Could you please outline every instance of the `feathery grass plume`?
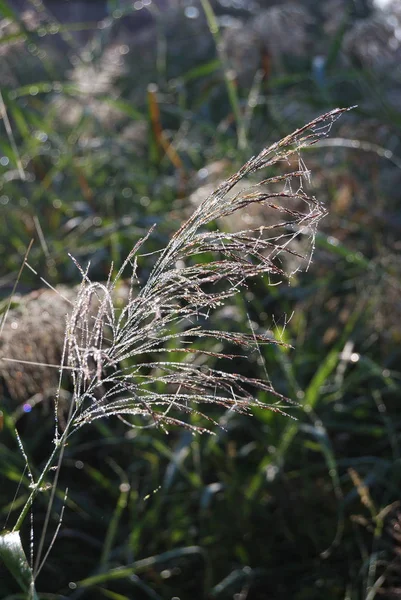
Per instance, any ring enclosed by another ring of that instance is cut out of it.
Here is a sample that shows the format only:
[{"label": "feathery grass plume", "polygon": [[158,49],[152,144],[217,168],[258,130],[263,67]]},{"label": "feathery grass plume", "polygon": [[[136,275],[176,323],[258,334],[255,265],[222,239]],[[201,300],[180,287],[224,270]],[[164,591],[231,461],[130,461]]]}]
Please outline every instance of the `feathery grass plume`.
[{"label": "feathery grass plume", "polygon": [[[133,427],[144,419],[148,426],[182,425],[195,431],[206,431],[203,427],[186,422],[184,416],[195,412],[210,420],[199,408],[203,405],[217,405],[244,413],[256,405],[281,412],[279,405],[285,398],[275,392],[270,382],[204,366],[204,355],[227,360],[237,355],[221,352],[221,345],[211,350],[201,349],[203,337],[248,350],[260,344],[281,343],[269,335],[252,332],[248,334],[217,330],[208,327],[211,311],[221,306],[241,291],[250,279],[260,276],[285,276],[279,259],[284,253],[297,254],[291,243],[303,233],[311,239],[309,256],[302,257],[308,266],[313,250],[314,230],[326,211],[319,202],[304,191],[303,180],[310,177],[301,157],[301,150],[314,144],[328,134],[334,121],[347,109],[336,109],[321,116],[253,157],[236,173],[220,185],[195,211],[174,235],[155,263],[146,282],[135,295],[131,292],[123,310],[117,311],[113,303],[114,289],[126,268],[132,267],[132,284],[138,279],[139,251],[152,231],[136,244],[114,280],[110,279],[104,284],[91,282],[86,271],[81,270],[84,279],[67,326],[65,353],[73,377],[74,401],[69,430],[73,430],[96,419],[115,415]],[[255,202],[281,213],[279,222],[250,230],[226,233],[211,228],[217,219],[248,207]],[[285,162],[291,166],[295,157],[297,168],[261,181],[234,195],[229,194],[244,177]],[[267,405],[254,397],[257,390],[268,392],[277,398],[275,404]],[[94,295],[97,299],[95,313],[91,310]]]}]

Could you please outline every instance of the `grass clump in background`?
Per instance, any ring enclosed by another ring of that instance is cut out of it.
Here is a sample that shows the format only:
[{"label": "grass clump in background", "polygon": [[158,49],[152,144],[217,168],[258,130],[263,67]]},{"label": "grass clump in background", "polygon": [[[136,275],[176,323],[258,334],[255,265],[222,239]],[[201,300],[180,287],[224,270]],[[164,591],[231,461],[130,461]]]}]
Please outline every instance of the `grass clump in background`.
[{"label": "grass clump in background", "polygon": [[[313,234],[317,248],[306,278],[298,271],[299,257],[286,251],[273,268],[293,272],[289,285],[274,286],[280,273],[250,279],[227,307],[217,307],[209,319],[193,304],[195,326],[239,335],[213,340],[208,334],[196,341],[196,363],[189,361],[188,326],[179,316],[187,301],[177,301],[171,340],[163,332],[165,314],[144,302],[143,323],[149,332],[158,319],[166,358],[186,371],[163,372],[153,337],[146,356],[145,340],[125,338],[127,352],[145,351],[141,362],[154,364],[152,372],[143,372],[142,393],[178,395],[172,376],[192,376],[192,394],[207,381],[194,373],[227,373],[221,384],[226,392],[230,373],[239,375],[246,404],[251,393],[248,379],[272,383],[278,395],[298,401],[306,411],[290,409],[297,421],[254,407],[252,418],[206,406],[206,417],[219,422],[212,437],[193,436],[186,430],[131,429],[119,420],[97,419],[77,431],[65,450],[51,515],[51,533],[57,529],[62,506],[66,506],[60,531],[38,579],[38,589],[51,595],[206,598],[305,598],[368,598],[397,591],[396,576],[399,445],[397,402],[399,387],[399,285],[398,250],[399,120],[396,73],[397,49],[366,53],[361,46],[360,30],[378,46],[392,37],[390,16],[350,2],[340,11],[325,1],[318,12],[289,4],[247,9],[202,5],[175,7],[166,12],[114,3],[93,36],[93,21],[71,26],[58,20],[56,8],[40,3],[28,14],[17,13],[3,1],[3,118],[7,113],[12,135],[2,134],[1,201],[5,217],[0,224],[3,314],[30,238],[36,238],[27,262],[65,297],[38,289],[38,276],[25,268],[3,332],[2,356],[36,360],[19,327],[27,323],[43,332],[45,349],[38,362],[58,364],[63,352],[64,315],[79,294],[82,310],[76,316],[84,338],[77,341],[74,327],[68,354],[81,378],[75,383],[86,398],[81,417],[90,404],[102,410],[101,393],[113,403],[125,384],[125,409],[132,405],[135,359],[117,354],[113,333],[126,332],[124,306],[134,307],[139,290],[159,263],[159,252],[195,208],[268,139],[275,140],[336,106],[359,105],[336,125],[336,136],[303,151],[315,178],[309,194],[323,200],[329,214]],[[1,360],[4,423],[1,451],[2,513],[9,526],[29,497],[28,488],[11,502],[26,461],[14,451],[13,419],[21,430],[36,482],[43,469],[54,434],[54,415],[47,402],[58,386],[58,372]],[[177,272],[192,282],[198,269],[204,274],[203,294],[226,294],[218,265],[213,273],[207,265],[224,261],[243,266],[237,255],[251,242],[237,232],[304,218],[251,202],[247,209],[219,220],[220,235],[202,254],[170,264],[165,281],[177,291]],[[154,223],[158,224],[138,256],[137,284],[124,279],[112,290],[119,269],[137,239],[144,238]],[[51,491],[45,489],[37,496],[33,513],[36,556]],[[250,344],[268,332],[282,344],[260,345],[244,359],[230,357],[242,349],[234,343],[243,336]],[[64,430],[72,386],[65,377],[60,393],[60,436]],[[305,207],[313,222],[314,205],[284,197],[267,201],[293,211]],[[126,29],[144,9],[155,23],[132,37]],[[193,412],[184,419],[191,427],[204,427],[211,422]],[[2,571],[4,595],[17,591],[12,580]],[[288,249],[302,256],[309,253],[304,244],[294,240]],[[205,223],[202,243],[209,244],[215,227]],[[255,258],[247,273],[273,266]],[[154,405],[147,424],[153,424],[164,411]],[[273,402],[266,388],[256,398],[265,404]],[[285,176],[280,163],[267,177]],[[262,199],[264,187],[252,188],[253,198]],[[306,171],[295,160],[289,171]],[[142,61],[132,39],[140,39]],[[21,535],[28,549],[29,526]],[[285,193],[298,191],[298,178]],[[183,417],[171,408],[166,417]],[[198,237],[192,251],[203,250]],[[264,247],[273,260],[275,248]],[[34,409],[24,416],[23,405]],[[57,348],[46,342],[57,338]]]}]

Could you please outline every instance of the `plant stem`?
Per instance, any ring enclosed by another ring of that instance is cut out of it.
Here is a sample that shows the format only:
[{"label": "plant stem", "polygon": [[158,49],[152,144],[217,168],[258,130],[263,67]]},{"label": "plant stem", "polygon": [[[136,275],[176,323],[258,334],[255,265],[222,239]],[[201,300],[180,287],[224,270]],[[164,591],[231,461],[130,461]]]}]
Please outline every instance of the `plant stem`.
[{"label": "plant stem", "polygon": [[228,66],[227,58],[222,46],[219,25],[209,0],[201,0],[202,7],[206,17],[209,29],[212,35],[216,45],[216,48],[223,70],[225,84],[229,100],[234,115],[237,131],[238,149],[243,150],[247,145],[247,141],[246,130],[244,120],[241,114],[240,106],[235,81]]},{"label": "plant stem", "polygon": [[37,481],[22,510],[12,531],[19,531],[31,507],[33,502],[37,495],[46,476],[53,464],[58,453],[60,448],[64,447],[64,443],[68,434],[68,428],[66,428],[58,443],[55,446],[44,468]]}]

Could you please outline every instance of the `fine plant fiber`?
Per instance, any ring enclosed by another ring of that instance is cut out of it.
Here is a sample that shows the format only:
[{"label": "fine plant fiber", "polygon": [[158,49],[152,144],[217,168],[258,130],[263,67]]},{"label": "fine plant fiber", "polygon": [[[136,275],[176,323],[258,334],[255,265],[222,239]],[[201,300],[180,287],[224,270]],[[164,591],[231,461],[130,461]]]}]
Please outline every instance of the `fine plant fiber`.
[{"label": "fine plant fiber", "polygon": [[[92,282],[89,276],[89,267],[83,268],[73,259],[82,276],[82,281],[67,321],[60,365],[60,381],[55,403],[55,445],[38,479],[31,483],[31,492],[13,528],[13,533],[19,531],[51,469],[55,468],[52,490],[32,572],[32,581],[36,579],[53,545],[63,516],[47,549],[45,542],[67,440],[76,430],[101,418],[114,416],[130,427],[159,427],[166,432],[169,426],[182,426],[193,432],[210,432],[219,424],[214,417],[213,406],[246,414],[255,406],[285,414],[283,408],[290,400],[274,390],[270,381],[245,375],[246,369],[228,369],[227,363],[238,364],[264,344],[286,345],[269,334],[250,328],[250,334],[213,328],[213,313],[244,292],[253,279],[265,276],[269,285],[291,275],[291,269],[286,268],[286,256],[308,268],[313,252],[317,225],[326,212],[324,207],[303,188],[310,178],[300,153],[329,134],[334,121],[348,109],[335,109],[317,118],[253,157],[203,201],[173,236],[165,248],[151,255],[156,257],[148,275],[149,255],[141,250],[155,227],[137,242],[115,276],[113,264],[107,282]],[[269,222],[256,229],[227,232],[216,230],[215,221],[256,204],[268,212]],[[63,373],[71,374],[72,394],[67,417],[58,422]],[[129,269],[130,283],[123,307],[116,299],[118,286]],[[241,181],[262,169],[269,169],[273,174],[256,182],[252,179],[248,188],[244,188]],[[258,399],[258,392],[273,399],[271,403]],[[308,247],[297,242],[301,236],[309,241]],[[9,547],[15,538],[5,538],[5,546]],[[105,544],[104,561],[110,551]]]},{"label": "fine plant fiber", "polygon": [[[213,329],[210,325],[212,313],[242,291],[253,278],[266,276],[273,281],[289,275],[283,266],[285,254],[295,255],[308,267],[312,255],[317,224],[325,214],[325,208],[304,190],[303,185],[310,178],[300,152],[329,134],[333,122],[347,109],[335,109],[317,118],[253,157],[206,198],[174,235],[156,260],[145,283],[140,285],[141,249],[153,230],[137,242],[116,276],[105,283],[91,282],[87,270],[76,263],[82,274],[82,283],[66,328],[64,363],[73,380],[73,402],[67,428],[69,433],[99,418],[117,416],[130,426],[156,426],[181,425],[193,431],[208,431],[206,427],[188,422],[191,414],[201,415],[212,424],[217,424],[201,407],[215,405],[240,412],[248,412],[251,407],[258,406],[281,412],[285,398],[274,390],[270,382],[204,365],[205,356],[213,357],[214,365],[221,359],[227,361],[256,349],[261,344],[282,344],[268,334],[252,332],[248,334]],[[256,229],[225,233],[215,229],[215,221],[256,203],[280,217],[269,224]],[[118,282],[127,269],[131,270],[131,289],[124,307],[116,308],[113,297]],[[260,170],[274,167],[281,173],[262,180],[236,192],[235,186],[246,177]],[[294,242],[301,234],[310,240],[309,250],[301,255]],[[276,400],[269,405],[255,398],[257,390],[271,394]],[[204,338],[214,341],[214,346],[202,349]],[[231,348],[239,348],[239,354],[231,354]],[[283,172],[282,163],[287,164],[287,172]]]}]

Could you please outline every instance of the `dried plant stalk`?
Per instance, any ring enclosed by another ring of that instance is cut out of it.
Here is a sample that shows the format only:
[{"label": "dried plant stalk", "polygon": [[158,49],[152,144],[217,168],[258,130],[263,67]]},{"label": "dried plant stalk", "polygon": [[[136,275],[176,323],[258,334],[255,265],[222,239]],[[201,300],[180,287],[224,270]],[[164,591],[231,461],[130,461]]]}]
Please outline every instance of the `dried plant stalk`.
[{"label": "dried plant stalk", "polygon": [[[276,393],[269,382],[203,366],[202,355],[228,359],[234,355],[195,347],[204,337],[249,350],[260,344],[280,343],[269,335],[220,331],[210,328],[210,313],[242,291],[250,279],[261,276],[285,276],[280,258],[285,254],[297,254],[293,241],[304,233],[310,239],[310,251],[303,258],[307,267],[313,251],[316,226],[325,213],[324,207],[303,189],[303,182],[310,177],[301,157],[301,151],[328,134],[334,121],[347,109],[337,109],[321,116],[253,157],[236,173],[217,188],[196,210],[174,235],[157,260],[146,282],[135,296],[130,294],[124,308],[118,312],[112,303],[115,286],[127,268],[132,268],[132,283],[137,282],[137,265],[141,259],[139,252],[151,232],[136,244],[115,279],[103,284],[90,282],[87,271],[81,270],[83,277],[81,288],[68,322],[65,351],[69,368],[73,373],[74,400],[70,431],[99,418],[115,415],[131,425],[138,424],[138,416],[150,425],[166,426],[175,423],[199,431],[206,430],[185,420],[185,415],[199,412],[202,405],[218,405],[244,413],[255,406],[282,411],[278,404],[286,399]],[[224,233],[210,227],[216,220],[248,207],[254,202],[282,214],[279,221],[253,230]],[[265,179],[236,194],[231,193],[238,182],[262,169],[274,167],[283,162],[290,166],[289,172]],[[276,404],[267,405],[254,398],[257,390],[267,391],[276,398]],[[169,360],[170,353],[182,353],[183,361]],[[97,309],[94,315],[92,308],[95,295]],[[295,158],[297,167],[291,170]]]}]

